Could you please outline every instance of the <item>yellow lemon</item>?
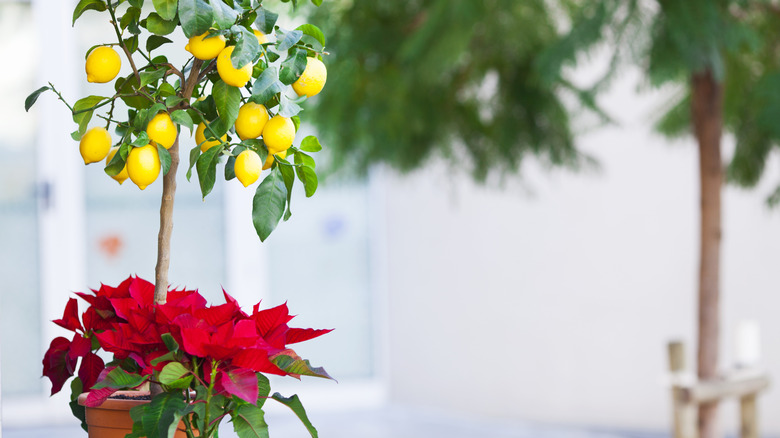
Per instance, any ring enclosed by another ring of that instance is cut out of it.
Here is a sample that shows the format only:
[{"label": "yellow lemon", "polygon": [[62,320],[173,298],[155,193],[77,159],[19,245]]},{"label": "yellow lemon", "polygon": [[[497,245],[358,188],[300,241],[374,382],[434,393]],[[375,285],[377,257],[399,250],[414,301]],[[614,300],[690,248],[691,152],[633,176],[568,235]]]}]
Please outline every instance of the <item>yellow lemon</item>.
[{"label": "yellow lemon", "polygon": [[261,160],[258,154],[251,150],[245,150],[237,156],[234,167],[235,174],[238,180],[246,187],[257,181],[261,172],[262,164]]},{"label": "yellow lemon", "polygon": [[121,66],[121,59],[115,50],[110,47],[104,46],[100,46],[91,51],[87,58],[85,68],[88,82],[95,83],[105,83],[114,79],[117,75]]},{"label": "yellow lemon", "polygon": [[[266,170],[270,168],[275,160],[274,159],[274,155],[273,155],[269,153],[265,162],[262,168],[264,170]],[[287,154],[287,150],[276,153],[276,155],[280,158],[285,159]]]},{"label": "yellow lemon", "polygon": [[220,144],[227,141],[227,136],[225,133],[221,138],[221,142],[216,140],[211,140],[207,141],[205,134],[206,125],[204,123],[200,123],[197,128],[195,134],[195,138],[196,142],[200,147],[202,153],[205,152],[212,147]]},{"label": "yellow lemon", "polygon": [[268,42],[268,40],[265,34],[259,30],[253,29],[253,32],[257,39],[259,44],[263,44]]},{"label": "yellow lemon", "polygon": [[307,66],[302,74],[292,85],[294,90],[299,96],[306,95],[307,97],[311,97],[317,94],[323,89],[327,79],[327,70],[324,64],[319,59],[312,57],[307,57]]},{"label": "yellow lemon", "polygon": [[263,129],[269,118],[266,108],[262,105],[251,102],[248,102],[240,107],[235,124],[235,131],[242,140],[259,137],[262,133]]},{"label": "yellow lemon", "polygon": [[94,127],[85,133],[80,140],[79,149],[81,155],[84,160],[85,164],[88,164],[100,161],[105,158],[111,148],[112,139],[106,128]]},{"label": "yellow lemon", "polygon": [[234,46],[228,46],[220,52],[217,58],[217,70],[220,77],[226,84],[236,87],[243,87],[251,78],[253,67],[253,63],[248,63],[240,68],[236,69],[233,65],[231,59],[231,55],[234,49]]},{"label": "yellow lemon", "polygon": [[176,139],[177,135],[177,129],[168,113],[164,112],[160,112],[152,118],[152,120],[148,123],[146,131],[150,139],[168,149],[172,146]]},{"label": "yellow lemon", "polygon": [[[116,175],[110,177],[117,181],[120,185],[128,178],[127,167],[126,163],[121,172]],[[119,149],[119,147],[112,147],[106,159],[106,163],[107,167]]]},{"label": "yellow lemon", "polygon": [[184,49],[191,53],[196,58],[202,60],[209,60],[218,56],[221,51],[225,48],[226,40],[224,36],[218,35],[207,38],[210,34],[207,32],[203,34],[191,37]]},{"label": "yellow lemon", "polygon": [[295,135],[295,126],[291,119],[277,115],[272,118],[266,123],[262,133],[264,142],[268,149],[270,154],[274,154],[286,150],[292,145]]},{"label": "yellow lemon", "polygon": [[155,181],[159,175],[161,169],[161,165],[158,153],[157,148],[154,144],[149,144],[145,146],[132,148],[128,155],[126,163],[126,167],[129,178],[142,190]]}]

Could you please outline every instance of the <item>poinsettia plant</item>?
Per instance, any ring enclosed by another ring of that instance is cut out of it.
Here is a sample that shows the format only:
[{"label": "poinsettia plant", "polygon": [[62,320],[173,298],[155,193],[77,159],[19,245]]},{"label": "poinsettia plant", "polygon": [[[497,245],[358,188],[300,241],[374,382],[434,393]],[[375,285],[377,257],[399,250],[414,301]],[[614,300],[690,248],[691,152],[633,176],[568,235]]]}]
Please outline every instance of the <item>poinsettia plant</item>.
[{"label": "poinsettia plant", "polygon": [[[78,301],[73,297],[68,301],[62,318],[53,322],[74,333],[71,339],[59,336],[53,340],[43,359],[43,374],[52,381],[52,394],[59,392],[68,380],[75,376],[71,386],[71,408],[86,430],[84,410],[76,401],[79,394],[88,389],[87,406],[98,406],[117,390],[138,388],[150,383],[158,383],[164,391],[152,396],[151,403],[139,405],[131,410],[134,425],[131,437],[170,438],[182,421],[189,438],[214,436],[222,420],[229,417],[238,436],[242,438],[268,436],[262,407],[268,398],[289,406],[302,421],[313,437],[318,435],[297,396],[287,398],[277,393],[270,395],[269,374],[299,378],[304,375],[332,379],[324,369],[313,367],[287,346],[318,337],[332,330],[290,328],[287,323],[292,319],[286,304],[262,310],[257,303],[250,314],[244,312],[233,298],[223,290],[225,304],[210,306],[197,290],[169,290],[167,303],[159,304],[154,301],[155,285],[140,278],[131,276],[117,287],[102,286],[90,293],[75,293],[89,305],[79,317]],[[114,356],[107,362],[100,356]]]}]

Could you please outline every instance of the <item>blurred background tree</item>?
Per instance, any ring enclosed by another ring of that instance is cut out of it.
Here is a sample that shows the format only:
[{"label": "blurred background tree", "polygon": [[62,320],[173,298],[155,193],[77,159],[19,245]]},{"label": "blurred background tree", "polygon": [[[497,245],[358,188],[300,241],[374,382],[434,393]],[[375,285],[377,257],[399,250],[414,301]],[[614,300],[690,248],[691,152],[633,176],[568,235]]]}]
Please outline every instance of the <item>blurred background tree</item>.
[{"label": "blurred background tree", "polygon": [[560,39],[553,17],[544,1],[495,0],[474,2],[410,1],[388,3],[333,1],[319,13],[328,30],[341,26],[328,41],[329,92],[319,98],[316,123],[325,129],[332,145],[333,162],[365,172],[372,163],[385,162],[402,171],[413,170],[434,155],[448,158],[457,163],[469,163],[466,167],[480,181],[491,171],[515,173],[524,158],[532,154],[552,165],[579,166],[587,161],[575,148],[570,127],[570,111],[564,104],[561,89],[574,90],[568,83],[548,83],[535,66],[539,53]]},{"label": "blurred background tree", "polygon": [[[657,123],[658,131],[671,137],[693,134],[699,147],[701,214],[697,372],[702,380],[718,376],[721,213],[721,190],[725,174],[729,181],[750,188],[760,180],[768,156],[780,139],[780,53],[776,49],[780,28],[780,5],[771,0],[601,0],[588,2],[529,0],[486,0],[482,1],[410,0],[387,2],[332,0],[317,12],[317,22],[329,22],[328,90],[318,99],[315,121],[334,155],[333,164],[365,172],[373,163],[384,163],[403,172],[418,168],[434,157],[442,157],[470,171],[477,181],[484,181],[489,174],[519,174],[523,159],[532,156],[549,165],[576,168],[591,160],[576,149],[570,120],[582,109],[608,121],[610,117],[598,109],[596,96],[608,87],[611,78],[626,64],[640,65],[650,86],[673,84],[684,90]],[[598,47],[612,52],[606,74],[587,87],[577,87],[572,80],[578,60]],[[699,412],[700,437],[714,438],[717,404],[702,406]],[[735,134],[737,147],[724,172],[721,142],[723,129]],[[780,201],[780,188],[768,198],[771,204]]]}]

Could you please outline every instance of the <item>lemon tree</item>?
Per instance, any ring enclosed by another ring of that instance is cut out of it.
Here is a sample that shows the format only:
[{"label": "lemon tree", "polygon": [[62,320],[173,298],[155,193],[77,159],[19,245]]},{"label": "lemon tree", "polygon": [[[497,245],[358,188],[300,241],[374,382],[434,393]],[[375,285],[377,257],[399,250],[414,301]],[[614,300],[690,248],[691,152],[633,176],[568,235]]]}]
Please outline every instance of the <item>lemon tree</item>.
[{"label": "lemon tree", "polygon": [[[316,136],[301,138],[297,134],[305,101],[319,92],[325,82],[325,37],[318,27],[308,23],[294,28],[285,27],[264,0],[79,0],[72,15],[73,25],[85,13],[102,14],[116,35],[112,41],[97,41],[85,55],[85,81],[94,83],[98,94],[81,97],[72,102],[51,83],[36,90],[26,100],[24,109],[29,110],[43,93],[50,91],[69,108],[76,127],[71,136],[86,164],[105,161],[104,173],[120,184],[129,178],[138,189],[145,190],[162,178],[161,214],[155,281],[155,302],[164,303],[167,297],[173,210],[179,162],[187,163],[186,178],[191,179],[194,169],[204,199],[212,190],[220,174],[229,183],[251,186],[256,184],[251,219],[260,239],[265,241],[281,221],[291,218],[290,204],[295,183],[300,181],[308,198],[319,187],[313,154],[322,149]],[[237,409],[244,414],[232,418],[238,437],[267,436],[267,427],[257,405],[248,404]],[[318,436],[297,398],[273,397],[290,408],[300,417],[313,437]],[[175,54],[186,54],[184,65],[175,65],[169,59],[181,59]],[[175,412],[165,405],[165,415],[199,414]],[[160,418],[142,418],[143,423],[156,424]],[[275,3],[291,3],[295,8],[299,0],[280,0]],[[318,7],[323,0],[310,0]]]},{"label": "lemon tree", "polygon": [[[240,174],[242,184],[251,185],[260,180],[255,190],[252,220],[260,240],[265,240],[280,222],[290,218],[291,194],[296,181],[302,182],[307,196],[313,195],[318,185],[313,155],[322,148],[317,137],[300,138],[297,134],[306,100],[320,92],[325,84],[327,73],[324,61],[326,39],[316,25],[305,24],[293,29],[285,27],[268,5],[269,1],[249,0],[79,0],[72,18],[74,24],[85,13],[102,13],[113,28],[116,38],[112,41],[97,41],[85,58],[85,80],[96,83],[104,93],[82,97],[71,104],[51,83],[31,93],[25,105],[28,110],[43,92],[53,91],[69,108],[77,128],[71,136],[78,141],[85,162],[94,163],[105,159],[112,147],[116,148],[107,161],[105,173],[120,183],[128,178],[139,188],[153,187],[162,174],[164,192],[178,170],[179,161],[187,164],[187,179],[196,174],[204,198],[211,192],[220,174],[229,182]],[[189,56],[184,65],[173,65],[168,59],[175,51]],[[275,4],[288,3],[297,6],[297,0],[280,0]],[[241,160],[236,160],[244,151],[252,151]],[[311,0],[318,7],[322,0]],[[243,170],[236,171],[237,162]]]}]

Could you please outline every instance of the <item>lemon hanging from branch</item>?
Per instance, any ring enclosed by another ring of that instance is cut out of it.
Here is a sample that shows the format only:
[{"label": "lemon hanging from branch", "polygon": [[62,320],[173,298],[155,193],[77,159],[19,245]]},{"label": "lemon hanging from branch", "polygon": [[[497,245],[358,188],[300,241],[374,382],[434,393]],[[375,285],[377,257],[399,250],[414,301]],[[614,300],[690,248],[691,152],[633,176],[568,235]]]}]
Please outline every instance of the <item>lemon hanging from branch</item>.
[{"label": "lemon hanging from branch", "polygon": [[307,97],[311,97],[321,92],[325,85],[327,78],[327,70],[323,62],[314,57],[308,57],[306,66],[303,73],[301,75],[292,85],[295,92],[300,96],[306,95]]},{"label": "lemon hanging from branch", "polygon": [[90,52],[87,58],[85,68],[88,82],[95,83],[106,83],[114,79],[119,72],[121,65],[121,60],[118,54],[112,47],[102,46],[94,49]]},{"label": "lemon hanging from branch", "polygon": [[257,181],[261,172],[262,166],[262,162],[258,154],[251,150],[243,150],[238,156],[235,162],[234,171],[237,179],[246,187]]},{"label": "lemon hanging from branch", "polygon": [[207,32],[200,35],[194,36],[190,38],[188,43],[184,48],[196,58],[202,60],[210,60],[217,57],[224,48],[226,44],[225,36],[219,35],[209,37],[209,33]]},{"label": "lemon hanging from branch", "polygon": [[156,146],[152,144],[147,144],[146,146],[133,148],[129,153],[127,158],[126,167],[129,178],[142,190],[155,181],[159,175],[161,168],[161,164]]},{"label": "lemon hanging from branch", "polygon": [[80,140],[79,149],[81,155],[85,163],[88,164],[103,160],[110,151],[112,140],[110,135],[106,129],[101,127],[94,127],[85,133]]},{"label": "lemon hanging from branch", "polygon": [[240,107],[235,124],[235,131],[242,140],[257,138],[261,135],[265,126],[269,119],[269,116],[265,106],[252,102],[248,102]]},{"label": "lemon hanging from branch", "polygon": [[253,67],[253,63],[248,63],[238,68],[234,68],[231,58],[232,53],[235,47],[233,46],[228,46],[220,52],[217,58],[217,70],[220,77],[226,84],[236,87],[243,87],[251,78]]},{"label": "lemon hanging from branch", "polygon": [[150,139],[168,149],[172,146],[176,139],[177,135],[177,129],[172,120],[169,114],[165,112],[161,112],[153,117],[151,121],[148,123],[146,131]]},{"label": "lemon hanging from branch", "polygon": [[295,135],[295,126],[292,119],[276,115],[265,124],[262,134],[264,142],[268,149],[270,154],[275,154],[287,149],[292,145]]}]

